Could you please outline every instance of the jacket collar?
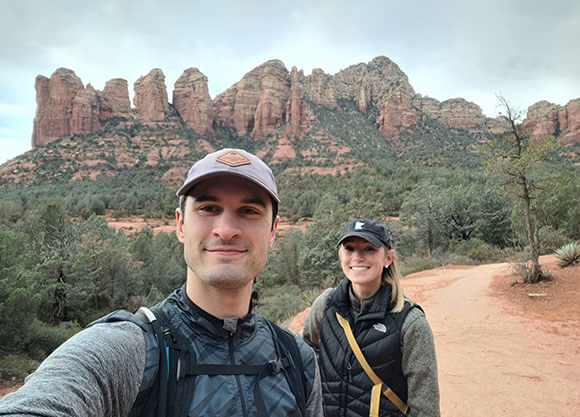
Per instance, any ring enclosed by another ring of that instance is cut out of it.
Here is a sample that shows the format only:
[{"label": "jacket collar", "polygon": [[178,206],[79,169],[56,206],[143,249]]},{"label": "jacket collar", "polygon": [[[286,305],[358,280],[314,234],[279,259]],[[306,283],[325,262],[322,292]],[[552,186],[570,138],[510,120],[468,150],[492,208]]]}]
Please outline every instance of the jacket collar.
[{"label": "jacket collar", "polygon": [[231,336],[242,338],[249,337],[255,331],[255,314],[251,303],[249,311],[244,317],[238,317],[223,319],[218,318],[207,312],[197,305],[186,295],[185,285],[178,289],[170,296],[177,305],[183,314],[184,320],[190,326],[200,327],[214,337],[227,338]]}]

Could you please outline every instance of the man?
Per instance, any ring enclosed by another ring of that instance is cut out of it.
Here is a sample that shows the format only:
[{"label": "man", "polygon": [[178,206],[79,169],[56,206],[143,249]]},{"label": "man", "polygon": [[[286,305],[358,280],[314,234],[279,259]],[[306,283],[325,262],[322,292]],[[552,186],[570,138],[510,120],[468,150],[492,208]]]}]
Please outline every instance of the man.
[{"label": "man", "polygon": [[[277,210],[279,201],[275,180],[269,167],[254,155],[240,149],[225,149],[207,155],[192,166],[184,183],[177,193],[180,198],[180,206],[176,211],[176,237],[183,243],[187,274],[186,284],[157,306],[166,316],[180,338],[190,345],[197,364],[212,366],[218,364],[250,367],[271,362],[279,353],[274,330],[264,319],[252,310],[250,301],[254,279],[265,266],[268,251],[273,243],[278,223]],[[161,367],[152,351],[159,351],[150,334],[131,321],[98,323],[82,331],[53,352],[29,378],[21,389],[0,401],[0,415],[101,416],[127,416],[143,409],[147,387],[151,387]],[[272,374],[196,374],[187,408],[189,416],[300,416],[299,403],[286,370],[278,372],[275,368]],[[301,341],[297,340],[304,376],[306,397],[304,416],[322,416],[320,377],[313,351]]]}]

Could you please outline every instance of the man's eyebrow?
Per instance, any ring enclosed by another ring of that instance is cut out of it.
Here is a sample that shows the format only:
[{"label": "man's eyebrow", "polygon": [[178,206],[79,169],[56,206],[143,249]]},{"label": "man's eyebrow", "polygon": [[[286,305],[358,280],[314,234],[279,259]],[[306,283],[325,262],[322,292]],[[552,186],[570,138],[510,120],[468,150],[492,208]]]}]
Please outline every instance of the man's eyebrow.
[{"label": "man's eyebrow", "polygon": [[262,199],[258,197],[253,197],[242,200],[242,202],[245,204],[254,204],[259,205],[265,208],[267,207],[266,202]]},{"label": "man's eyebrow", "polygon": [[216,197],[211,195],[207,195],[201,194],[203,195],[195,196],[194,198],[194,202],[209,202],[207,201],[213,202],[217,202],[220,200]]},{"label": "man's eyebrow", "polygon": [[[194,202],[218,202],[221,200],[217,197],[212,195],[206,194],[201,194],[201,195],[194,197]],[[265,208],[268,207],[266,203],[262,198],[256,197],[250,197],[242,200],[242,204],[253,204],[261,206]]]}]

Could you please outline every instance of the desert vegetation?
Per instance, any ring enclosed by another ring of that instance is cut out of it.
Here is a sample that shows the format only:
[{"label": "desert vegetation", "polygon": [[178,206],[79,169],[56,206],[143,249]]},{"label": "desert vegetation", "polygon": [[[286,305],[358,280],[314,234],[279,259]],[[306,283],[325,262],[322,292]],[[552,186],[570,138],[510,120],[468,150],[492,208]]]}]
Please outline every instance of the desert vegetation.
[{"label": "desert vegetation", "polygon": [[[403,132],[398,140],[391,143],[368,125],[376,109],[364,115],[350,102],[341,102],[339,111],[320,107],[312,132],[325,132],[324,140],[337,146],[321,146],[310,133],[303,138],[290,138],[296,150],[312,156],[273,164],[282,202],[280,215],[289,226],[277,239],[264,272],[256,278],[254,304],[258,311],[277,322],[283,321],[307,306],[322,289],[335,284],[342,278],[334,249],[342,224],[355,217],[381,218],[391,229],[404,274],[448,264],[478,264],[510,260],[525,266],[539,255],[556,252],[563,263],[577,263],[580,256],[580,170],[547,142],[530,142],[531,150],[541,151],[541,157],[530,157],[534,168],[525,172],[526,184],[534,185],[528,201],[522,198],[521,182],[511,182],[493,161],[494,153],[467,151],[472,142],[464,132],[445,130],[428,119],[412,134]],[[198,155],[188,152],[186,160],[173,156],[150,165],[140,156],[132,166],[120,164],[114,149],[100,148],[96,137],[82,145],[58,141],[25,155],[24,159],[47,159],[37,180],[17,185],[4,180],[0,196],[0,378],[23,377],[59,344],[101,315],[118,308],[133,309],[158,302],[186,279],[181,246],[175,236],[144,229],[130,237],[109,227],[105,217],[135,216],[170,220],[178,203],[174,193],[182,177],[169,184],[161,179],[168,170],[179,165],[188,166]],[[74,170],[62,171],[66,157],[51,157],[46,151],[101,154],[103,175],[71,182]],[[232,129],[215,126],[219,139],[207,142],[214,147],[244,147],[256,153],[264,143],[277,140],[275,135],[260,143],[248,137],[239,138]],[[106,126],[109,135],[122,137],[134,156],[144,151],[130,140],[145,135],[150,128],[135,124],[121,131],[112,124]],[[316,173],[318,168],[333,167],[345,161],[365,161],[335,175]],[[166,134],[186,142],[200,139],[190,131],[176,128]],[[493,149],[499,149],[508,139],[497,138]],[[172,146],[163,136],[153,141]],[[151,130],[153,136],[163,135],[163,130]],[[263,157],[272,158],[273,151]]]}]

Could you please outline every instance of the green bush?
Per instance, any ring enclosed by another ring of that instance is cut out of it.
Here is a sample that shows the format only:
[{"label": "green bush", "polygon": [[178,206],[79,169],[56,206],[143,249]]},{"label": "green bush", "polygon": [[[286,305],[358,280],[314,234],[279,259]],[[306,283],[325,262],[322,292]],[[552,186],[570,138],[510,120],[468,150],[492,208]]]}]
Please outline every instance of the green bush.
[{"label": "green bush", "polygon": [[580,263],[580,242],[573,242],[565,245],[561,247],[555,251],[555,256],[559,259],[558,264],[562,268],[566,267]]},{"label": "green bush", "polygon": [[76,322],[63,322],[56,326],[49,325],[38,320],[35,320],[31,323],[29,337],[30,337],[28,345],[26,348],[27,352],[32,358],[40,360],[43,359],[64,342],[82,329]]},{"label": "green bush", "polygon": [[16,379],[21,380],[34,371],[38,367],[39,363],[38,361],[31,359],[27,355],[11,354],[6,356],[0,357],[0,380],[7,380]]},{"label": "green bush", "polygon": [[256,309],[260,314],[268,319],[277,323],[281,323],[286,320],[294,316],[307,307],[305,302],[302,297],[300,287],[293,285],[282,285],[263,289],[260,293]]},{"label": "green bush", "polygon": [[539,231],[540,250],[542,255],[553,253],[559,248],[566,244],[570,240],[559,230],[557,230],[550,226],[543,226]]},{"label": "green bush", "polygon": [[436,268],[443,264],[437,258],[433,257],[425,257],[411,256],[404,259],[401,263],[401,269],[403,276],[408,275],[412,273]]},{"label": "green bush", "polygon": [[449,257],[449,263],[453,264],[454,265],[475,265],[479,264],[479,262],[468,256],[459,254],[451,254]]}]

